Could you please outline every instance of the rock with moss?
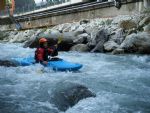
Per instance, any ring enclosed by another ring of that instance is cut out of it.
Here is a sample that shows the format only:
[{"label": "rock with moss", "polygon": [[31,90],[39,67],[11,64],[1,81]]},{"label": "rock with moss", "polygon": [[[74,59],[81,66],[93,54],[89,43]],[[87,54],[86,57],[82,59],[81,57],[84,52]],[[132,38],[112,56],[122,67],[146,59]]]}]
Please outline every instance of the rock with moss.
[{"label": "rock with moss", "polygon": [[119,27],[124,29],[127,30],[135,28],[137,28],[137,24],[132,20],[124,20],[119,23]]}]

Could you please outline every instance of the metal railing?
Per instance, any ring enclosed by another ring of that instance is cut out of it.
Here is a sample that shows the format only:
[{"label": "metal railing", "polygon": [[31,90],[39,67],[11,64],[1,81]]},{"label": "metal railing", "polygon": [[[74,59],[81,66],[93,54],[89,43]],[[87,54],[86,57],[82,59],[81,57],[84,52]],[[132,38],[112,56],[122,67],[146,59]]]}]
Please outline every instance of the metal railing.
[{"label": "metal railing", "polygon": [[[61,4],[65,4],[66,3],[71,4],[71,0],[46,0],[49,2],[45,3],[44,2],[42,3],[41,1],[41,5],[34,5],[26,4],[22,7],[16,7],[16,9],[14,11],[14,15],[18,15],[30,12],[34,12],[38,10],[43,9],[49,8],[53,6],[56,6]],[[6,10],[1,10],[0,12],[0,16],[9,16]]]}]

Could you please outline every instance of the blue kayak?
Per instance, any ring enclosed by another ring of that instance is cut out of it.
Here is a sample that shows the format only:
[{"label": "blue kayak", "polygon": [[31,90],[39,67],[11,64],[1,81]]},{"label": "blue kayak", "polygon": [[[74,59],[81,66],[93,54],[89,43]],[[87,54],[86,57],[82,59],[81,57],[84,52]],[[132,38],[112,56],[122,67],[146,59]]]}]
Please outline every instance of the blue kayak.
[{"label": "blue kayak", "polygon": [[[58,57],[55,61],[55,59],[49,61],[48,64],[49,65],[44,65],[44,66],[52,68],[52,69],[58,71],[56,70],[61,71],[76,71],[80,69],[81,67],[82,69],[82,64],[74,63],[66,61],[62,59],[58,59]],[[19,65],[23,66],[27,66],[35,64],[35,61],[33,57],[28,57],[26,58],[13,58],[12,60]]]}]

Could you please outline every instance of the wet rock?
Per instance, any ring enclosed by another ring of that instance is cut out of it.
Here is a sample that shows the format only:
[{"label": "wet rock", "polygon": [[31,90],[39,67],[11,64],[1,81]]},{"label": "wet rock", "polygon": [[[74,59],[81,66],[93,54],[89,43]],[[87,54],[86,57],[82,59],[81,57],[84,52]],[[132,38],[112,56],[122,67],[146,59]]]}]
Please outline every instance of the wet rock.
[{"label": "wet rock", "polygon": [[150,23],[144,27],[144,32],[150,33]]},{"label": "wet rock", "polygon": [[139,24],[139,28],[145,27],[144,26],[149,24],[150,22],[150,16],[149,16],[147,17],[146,17],[142,20],[141,20]]},{"label": "wet rock", "polygon": [[137,33],[138,31],[134,28],[129,30],[128,29],[127,35],[134,34],[132,33]]},{"label": "wet rock", "polygon": [[119,45],[122,43],[125,38],[126,35],[123,29],[121,28],[122,29],[118,29],[113,33],[115,34],[111,34],[110,39],[111,40],[115,42]]},{"label": "wet rock", "polygon": [[85,20],[81,20],[80,23],[80,25],[85,24],[91,23],[90,22],[90,20],[86,19]]},{"label": "wet rock", "polygon": [[137,24],[132,20],[124,20],[119,23],[119,27],[124,29],[127,30],[135,28],[137,28]]},{"label": "wet rock", "polygon": [[87,33],[83,33],[83,34],[77,36],[77,39],[73,40],[74,43],[81,44],[83,43],[84,44],[88,43],[89,39],[90,41],[90,37]]},{"label": "wet rock", "polygon": [[69,32],[74,31],[79,28],[80,25],[79,22],[76,22],[72,23],[67,23],[58,25],[53,27],[51,30],[57,30],[61,32]]},{"label": "wet rock", "polygon": [[106,29],[101,29],[101,30],[97,32],[95,37],[93,37],[91,41],[88,43],[89,47],[92,46],[90,47],[95,46],[91,51],[92,52],[104,52],[104,44],[107,40],[108,42],[108,34]]},{"label": "wet rock", "polygon": [[1,31],[0,32],[0,40],[3,40],[5,38],[5,34]]},{"label": "wet rock", "polygon": [[11,67],[16,67],[18,65],[12,61],[6,60],[0,60],[0,66]]},{"label": "wet rock", "polygon": [[73,48],[72,46],[70,50],[73,51],[84,52],[88,52],[90,50],[88,46],[85,44],[76,44],[78,45],[74,45]]},{"label": "wet rock", "polygon": [[112,24],[115,24],[113,25],[120,23],[122,21],[132,20],[132,16],[128,15],[120,15],[118,16],[113,18]]},{"label": "wet rock", "polygon": [[145,32],[140,32],[142,33],[132,34],[130,35],[126,37],[126,38],[120,46],[119,48],[123,49],[126,53],[139,53],[146,54],[150,54],[150,48],[149,50],[150,46],[150,37],[149,39],[150,35],[150,34],[149,34]]},{"label": "wet rock", "polygon": [[61,111],[65,111],[70,107],[74,106],[76,104],[81,100],[89,97],[93,97],[97,96],[93,93],[86,87],[82,85],[74,83],[67,82],[65,81],[66,82],[57,83],[57,84],[54,90],[51,95],[50,102]]},{"label": "wet rock", "polygon": [[41,36],[39,36],[42,31],[41,29],[39,30],[38,30],[35,34],[31,36],[29,40],[26,41],[23,47],[26,47],[24,48],[28,47],[32,48],[37,47],[39,43],[38,42],[38,38]]},{"label": "wet rock", "polygon": [[82,34],[86,32],[85,31],[83,27],[81,26],[76,30],[74,31],[74,35],[77,36]]},{"label": "wet rock", "polygon": [[119,47],[119,46],[116,42],[112,41],[109,41],[104,44],[104,49],[109,52],[114,50],[115,49]]},{"label": "wet rock", "polygon": [[34,37],[27,41],[24,45],[24,47],[26,47],[35,48],[39,46],[39,38],[43,37],[47,38],[48,42],[48,46],[51,46],[56,44],[59,38],[63,39],[62,40],[62,42],[58,45],[58,49],[61,51],[68,51],[74,44],[73,45],[73,41],[75,38],[74,33],[70,32],[61,33],[57,30],[52,30],[50,31],[46,31],[42,33],[39,31],[39,33],[37,32],[34,36]]},{"label": "wet rock", "polygon": [[10,34],[9,36],[8,39],[9,37],[9,42],[14,43],[22,43],[30,39],[31,36],[35,34],[34,33],[37,31],[35,30],[27,30],[25,31],[20,31],[16,33],[16,31],[11,32],[11,36]]},{"label": "wet rock", "polygon": [[124,49],[120,48],[118,48],[114,50],[113,49],[112,54],[124,54]]}]

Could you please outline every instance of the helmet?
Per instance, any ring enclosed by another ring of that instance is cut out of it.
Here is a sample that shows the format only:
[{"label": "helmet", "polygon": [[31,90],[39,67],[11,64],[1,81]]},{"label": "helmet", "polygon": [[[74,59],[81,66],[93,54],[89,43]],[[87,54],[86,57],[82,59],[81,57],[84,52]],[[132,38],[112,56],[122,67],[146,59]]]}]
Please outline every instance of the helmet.
[{"label": "helmet", "polygon": [[47,42],[47,39],[42,37],[41,39],[40,37],[39,43],[42,43]]}]

